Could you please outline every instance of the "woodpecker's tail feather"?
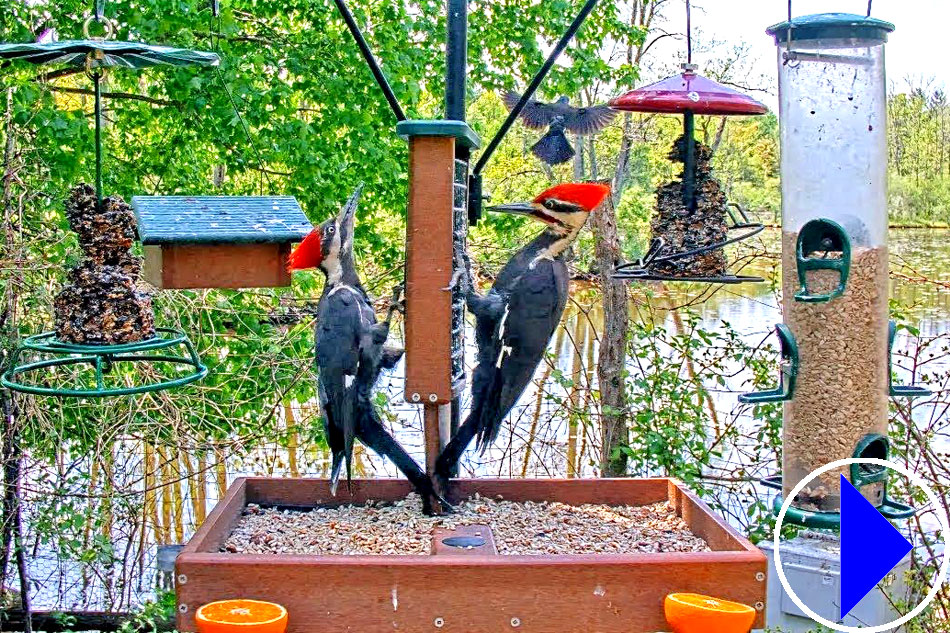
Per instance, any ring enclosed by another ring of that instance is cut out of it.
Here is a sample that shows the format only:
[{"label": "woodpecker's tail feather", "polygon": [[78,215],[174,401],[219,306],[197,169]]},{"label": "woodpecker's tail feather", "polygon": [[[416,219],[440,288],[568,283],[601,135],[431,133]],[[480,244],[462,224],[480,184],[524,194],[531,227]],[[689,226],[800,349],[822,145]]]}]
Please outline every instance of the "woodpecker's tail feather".
[{"label": "woodpecker's tail feather", "polygon": [[575,156],[575,151],[562,130],[555,130],[551,129],[537,142],[531,148],[532,153],[544,162],[550,165],[557,165],[568,161]]},{"label": "woodpecker's tail feather", "polygon": [[333,455],[332,468],[330,478],[330,492],[335,498],[337,490],[343,462],[343,453],[335,453]]},{"label": "woodpecker's tail feather", "polygon": [[[352,465],[352,456],[356,426],[356,404],[357,388],[353,384],[354,378],[338,371],[324,371],[321,376],[321,380],[324,384],[324,390],[327,395],[327,419],[334,429],[342,438],[342,446],[339,452],[346,467],[347,483],[351,481]],[[334,467],[338,471],[337,454],[334,453]]]}]

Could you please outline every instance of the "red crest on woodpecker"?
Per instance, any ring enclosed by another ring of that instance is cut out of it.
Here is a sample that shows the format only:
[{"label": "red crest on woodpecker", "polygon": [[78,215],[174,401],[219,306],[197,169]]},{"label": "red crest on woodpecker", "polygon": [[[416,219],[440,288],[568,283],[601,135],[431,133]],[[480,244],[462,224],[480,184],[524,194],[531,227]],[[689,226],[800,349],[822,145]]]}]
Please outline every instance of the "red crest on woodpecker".
[{"label": "red crest on woodpecker", "polygon": [[319,267],[323,259],[321,239],[321,231],[319,227],[310,232],[306,237],[294,250],[289,256],[288,261],[288,271],[301,270]]},{"label": "red crest on woodpecker", "polygon": [[590,212],[596,209],[606,198],[610,193],[611,189],[608,185],[597,183],[563,183],[550,188],[535,198],[534,202],[540,204],[550,199],[554,199],[564,202],[575,204]]}]

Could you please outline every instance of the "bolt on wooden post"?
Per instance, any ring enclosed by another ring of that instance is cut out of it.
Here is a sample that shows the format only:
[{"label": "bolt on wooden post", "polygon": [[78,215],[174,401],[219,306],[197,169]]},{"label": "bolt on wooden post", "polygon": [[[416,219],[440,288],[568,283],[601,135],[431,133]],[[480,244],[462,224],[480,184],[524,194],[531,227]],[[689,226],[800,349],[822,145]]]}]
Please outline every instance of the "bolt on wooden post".
[{"label": "bolt on wooden post", "polygon": [[424,405],[426,470],[431,476],[438,455],[448,438],[451,413],[450,403],[464,383],[464,299],[453,282],[457,250],[463,249],[467,226],[467,161],[456,160],[457,147],[476,148],[479,142],[477,135],[465,122],[438,120],[433,121],[402,121],[397,126],[397,132],[409,140],[409,197],[407,227],[406,291],[406,377],[405,396],[408,403]]}]

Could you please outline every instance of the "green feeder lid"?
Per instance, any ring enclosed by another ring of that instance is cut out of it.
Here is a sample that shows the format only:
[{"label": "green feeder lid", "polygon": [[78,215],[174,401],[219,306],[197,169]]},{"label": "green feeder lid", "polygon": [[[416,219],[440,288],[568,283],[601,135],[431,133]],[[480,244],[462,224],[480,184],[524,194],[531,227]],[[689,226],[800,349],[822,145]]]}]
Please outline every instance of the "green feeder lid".
[{"label": "green feeder lid", "polygon": [[87,66],[91,69],[107,67],[120,67],[132,69],[140,69],[158,65],[175,66],[217,66],[221,59],[214,53],[132,42],[90,39],[85,40],[68,40],[44,43],[28,43],[0,44],[0,59],[11,60],[20,60],[39,65],[54,64],[77,66]]},{"label": "green feeder lid", "polygon": [[453,120],[404,120],[397,123],[396,132],[402,138],[407,139],[418,136],[433,136],[454,137],[459,145],[471,149],[476,149],[480,147],[480,139],[476,132],[465,122]]},{"label": "green feeder lid", "polygon": [[895,30],[895,25],[884,20],[848,13],[825,13],[797,17],[769,27],[765,32],[775,38],[776,44],[786,43],[791,35],[791,40],[840,39],[857,39],[870,40],[883,43],[887,41],[887,34]]}]

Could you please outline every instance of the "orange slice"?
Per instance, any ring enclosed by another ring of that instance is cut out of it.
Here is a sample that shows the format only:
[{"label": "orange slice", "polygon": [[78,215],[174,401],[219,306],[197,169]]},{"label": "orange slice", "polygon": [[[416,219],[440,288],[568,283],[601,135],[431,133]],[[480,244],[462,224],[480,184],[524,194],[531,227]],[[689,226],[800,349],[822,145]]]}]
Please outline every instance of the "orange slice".
[{"label": "orange slice", "polygon": [[288,616],[286,609],[280,605],[268,602],[253,600],[236,599],[213,602],[201,606],[196,614],[197,633],[285,633]]},{"label": "orange slice", "polygon": [[749,633],[756,617],[756,610],[746,605],[697,594],[685,593],[675,593],[667,596],[665,600],[665,612],[667,621],[675,633]]}]

